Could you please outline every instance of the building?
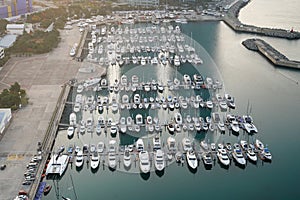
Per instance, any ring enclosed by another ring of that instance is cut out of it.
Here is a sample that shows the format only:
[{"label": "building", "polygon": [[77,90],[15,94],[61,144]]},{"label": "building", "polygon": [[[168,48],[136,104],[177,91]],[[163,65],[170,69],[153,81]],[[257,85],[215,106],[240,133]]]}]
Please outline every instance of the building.
[{"label": "building", "polygon": [[120,0],[121,2],[126,3],[132,6],[140,6],[147,7],[158,6],[159,4],[159,0]]},{"label": "building", "polygon": [[0,47],[0,59],[3,59],[5,56],[4,48],[2,47]]},{"label": "building", "polygon": [[12,116],[11,110],[10,108],[8,109],[0,109],[0,137],[2,136],[5,130],[8,126],[10,123]]},{"label": "building", "polygon": [[23,35],[25,27],[25,25],[23,24],[7,24],[6,28],[7,34],[16,35]]},{"label": "building", "polygon": [[32,0],[0,0],[0,18],[6,18],[21,15],[25,15],[23,14],[29,13],[33,11],[32,6]]}]

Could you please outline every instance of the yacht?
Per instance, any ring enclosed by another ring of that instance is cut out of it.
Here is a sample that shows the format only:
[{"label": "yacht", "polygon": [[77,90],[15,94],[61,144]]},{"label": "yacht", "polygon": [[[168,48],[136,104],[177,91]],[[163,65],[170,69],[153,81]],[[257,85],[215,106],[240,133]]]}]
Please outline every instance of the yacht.
[{"label": "yacht", "polygon": [[237,163],[243,166],[247,165],[246,164],[246,161],[238,144],[236,142],[234,145],[233,154],[232,152],[233,157]]},{"label": "yacht", "polygon": [[68,138],[69,138],[73,137],[74,133],[74,127],[73,126],[69,126],[67,130],[67,132]]},{"label": "yacht", "polygon": [[81,108],[81,104],[77,102],[74,104],[73,112],[74,111],[76,113],[78,113],[79,112]]},{"label": "yacht", "polygon": [[232,120],[234,121],[231,121],[230,126],[233,132],[238,133],[240,128],[239,129],[239,125],[237,121],[236,120]]},{"label": "yacht", "polygon": [[179,65],[180,67],[180,59],[178,55],[175,55],[174,58],[174,66],[178,67]]},{"label": "yacht", "polygon": [[79,84],[81,85],[78,85],[77,90],[76,89],[77,93],[79,93],[83,92],[84,87],[82,86],[84,85]]},{"label": "yacht", "polygon": [[224,96],[227,104],[229,108],[235,109],[236,105],[235,104],[234,99],[231,95],[230,96],[227,92]]},{"label": "yacht", "polygon": [[183,75],[185,85],[191,85],[191,79],[189,75],[188,74],[184,74],[184,77]]},{"label": "yacht", "polygon": [[227,154],[226,150],[224,148],[220,148],[219,150],[218,148],[217,156],[220,162],[225,166],[229,166],[230,162],[230,161]]},{"label": "yacht", "polygon": [[206,151],[210,150],[209,149],[207,142],[204,140],[203,139],[200,143],[201,147]]},{"label": "yacht", "polygon": [[144,143],[142,139],[140,138],[139,138],[136,143],[136,148],[138,152],[139,150],[139,152],[144,150]]},{"label": "yacht", "polygon": [[111,134],[115,134],[119,131],[118,130],[117,126],[115,122],[113,122],[112,121],[110,130]]},{"label": "yacht", "polygon": [[257,162],[257,157],[255,152],[254,152],[253,148],[252,148],[248,145],[247,141],[243,140],[240,141],[240,142],[242,149],[246,152],[247,158],[248,159],[253,162]]},{"label": "yacht", "polygon": [[109,143],[108,161],[108,163],[109,167],[113,169],[116,168],[117,163],[116,160],[116,141],[114,140],[110,140]]},{"label": "yacht", "polygon": [[160,149],[156,151],[155,154],[154,160],[155,162],[155,166],[156,170],[161,171],[164,169],[165,165],[164,154],[162,150]]},{"label": "yacht", "polygon": [[139,157],[140,163],[139,161],[140,168],[142,173],[149,173],[150,171],[150,166],[149,155],[147,151],[143,151],[139,152]]},{"label": "yacht", "polygon": [[62,176],[64,172],[67,167],[69,160],[69,156],[67,155],[59,155],[56,154],[52,155],[48,164],[47,167],[45,174],[47,175],[50,174],[59,174],[57,175]]},{"label": "yacht", "polygon": [[225,131],[225,126],[223,122],[221,121],[219,121],[217,125],[217,126],[222,133],[226,132]]},{"label": "yacht", "polygon": [[129,151],[130,150],[125,150],[123,158],[123,162],[125,167],[129,168],[131,164],[131,155]]},{"label": "yacht", "polygon": [[258,150],[263,151],[264,149],[264,145],[260,140],[256,139],[255,141],[255,145]]},{"label": "yacht", "polygon": [[99,164],[99,157],[97,153],[95,152],[94,152],[91,157],[91,168],[94,169],[98,168]]},{"label": "yacht", "polygon": [[207,166],[212,166],[213,165],[213,161],[210,153],[205,153],[202,155],[202,159],[206,167]]},{"label": "yacht", "polygon": [[127,128],[126,124],[126,120],[125,117],[121,117],[120,121],[120,125],[119,126],[120,130],[118,130],[122,133],[126,133]]},{"label": "yacht", "polygon": [[272,156],[271,153],[267,147],[266,147],[261,151],[259,152],[261,156],[262,159],[267,161],[271,161],[272,160]]},{"label": "yacht", "polygon": [[99,153],[103,153],[105,148],[105,144],[103,142],[99,142],[97,146],[97,152]]},{"label": "yacht", "polygon": [[83,159],[84,161],[83,157],[83,153],[81,149],[80,152],[79,150],[76,156],[76,159],[75,166],[78,167],[78,168],[83,166]]},{"label": "yacht", "polygon": [[75,113],[71,113],[69,117],[69,122],[70,126],[75,126],[76,124],[76,114]]},{"label": "yacht", "polygon": [[187,161],[190,168],[191,167],[192,169],[196,169],[198,165],[198,160],[197,160],[195,152],[192,150],[190,150],[186,152]]},{"label": "yacht", "polygon": [[161,141],[159,136],[157,134],[153,139],[153,150],[155,151],[161,149]]},{"label": "yacht", "polygon": [[191,139],[185,138],[183,138],[182,141],[183,150],[186,152],[193,150],[192,149],[192,144],[190,140]]},{"label": "yacht", "polygon": [[136,117],[136,125],[140,125],[143,124],[143,116],[141,114],[137,114]]},{"label": "yacht", "polygon": [[176,151],[176,141],[174,137],[170,136],[169,136],[167,140],[167,144],[168,148],[169,151],[174,152]]},{"label": "yacht", "polygon": [[175,129],[175,125],[174,127],[173,123],[169,123],[167,127],[167,128],[171,134],[174,133]]}]

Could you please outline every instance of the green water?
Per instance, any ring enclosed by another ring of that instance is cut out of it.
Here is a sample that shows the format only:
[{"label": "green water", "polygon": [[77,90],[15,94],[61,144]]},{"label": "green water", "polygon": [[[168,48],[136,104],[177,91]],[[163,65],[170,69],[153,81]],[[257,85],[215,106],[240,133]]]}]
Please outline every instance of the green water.
[{"label": "green water", "polygon": [[[300,137],[299,126],[300,100],[300,87],[296,82],[300,82],[300,72],[298,71],[276,68],[257,53],[246,50],[240,42],[252,35],[237,34],[222,23],[216,22],[199,22],[180,26],[184,32],[190,36],[203,46],[212,59],[211,60],[203,54],[205,64],[198,69],[204,74],[218,77],[220,73],[225,86],[225,90],[235,97],[237,108],[233,113],[242,115],[246,112],[248,100],[252,107],[251,114],[260,132],[250,139],[259,138],[269,147],[273,155],[273,163],[263,163],[259,161],[256,165],[248,163],[244,170],[232,163],[229,169],[223,169],[217,161],[210,171],[204,168],[202,161],[196,172],[191,172],[186,165],[180,166],[174,163],[166,168],[163,174],[152,172],[146,177],[141,175],[109,170],[106,166],[100,166],[97,172],[92,172],[85,163],[82,170],[78,171],[69,165],[67,171],[59,181],[46,180],[55,186],[50,193],[42,199],[48,200],[57,199],[56,194],[62,195],[73,199],[100,199],[204,199],[300,199],[300,194],[299,190],[300,164],[297,153],[300,149],[299,144]],[[300,46],[299,41],[289,41],[276,39],[264,38],[270,43],[282,48],[287,52],[290,46]],[[176,75],[176,71],[141,69],[140,77],[152,76],[149,71],[158,75],[172,76]],[[242,133],[239,137],[227,134],[218,136],[218,141],[235,142],[245,137]],[[180,74],[189,73],[190,68],[181,69]],[[74,188],[72,185],[71,176],[73,180]],[[125,68],[123,72],[130,70]],[[213,67],[214,63],[218,70]],[[136,69],[132,72],[137,73]]]}]

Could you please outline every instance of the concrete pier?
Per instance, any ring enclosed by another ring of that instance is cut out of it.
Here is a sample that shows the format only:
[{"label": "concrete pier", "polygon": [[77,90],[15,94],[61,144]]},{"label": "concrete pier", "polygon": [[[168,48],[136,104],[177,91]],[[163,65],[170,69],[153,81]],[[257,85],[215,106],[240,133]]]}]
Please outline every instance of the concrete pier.
[{"label": "concrete pier", "polygon": [[247,49],[260,52],[263,56],[264,56],[271,62],[275,65],[278,66],[285,67],[289,68],[300,69],[300,62],[298,61],[289,60],[288,58],[275,49],[270,45],[263,40],[259,39],[248,39],[242,42],[242,43]]},{"label": "concrete pier", "polygon": [[224,15],[223,21],[230,27],[237,32],[248,33],[267,36],[272,37],[282,38],[289,39],[300,39],[300,34],[299,32],[281,29],[273,28],[268,28],[258,27],[241,23],[238,18],[239,12],[241,9],[249,3],[249,0],[239,0],[232,6],[230,8],[225,16]]}]

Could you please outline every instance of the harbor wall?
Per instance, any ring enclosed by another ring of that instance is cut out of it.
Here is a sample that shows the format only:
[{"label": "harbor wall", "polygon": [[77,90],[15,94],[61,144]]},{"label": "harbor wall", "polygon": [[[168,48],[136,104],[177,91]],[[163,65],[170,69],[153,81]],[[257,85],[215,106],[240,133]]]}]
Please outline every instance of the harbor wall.
[{"label": "harbor wall", "polygon": [[246,48],[250,50],[259,52],[271,62],[276,66],[291,68],[296,69],[300,69],[300,63],[299,61],[289,60],[286,56],[282,54],[274,48],[269,44],[263,40],[259,39],[248,39],[242,42],[242,43]]},{"label": "harbor wall", "polygon": [[273,28],[255,27],[257,26],[248,25],[241,23],[238,18],[240,10],[250,2],[250,1],[239,0],[228,10],[227,14],[223,17],[223,21],[230,27],[235,31],[244,33],[248,33],[262,35],[272,37],[283,38],[292,40],[293,39],[300,39],[300,33],[295,31],[282,29]]}]

